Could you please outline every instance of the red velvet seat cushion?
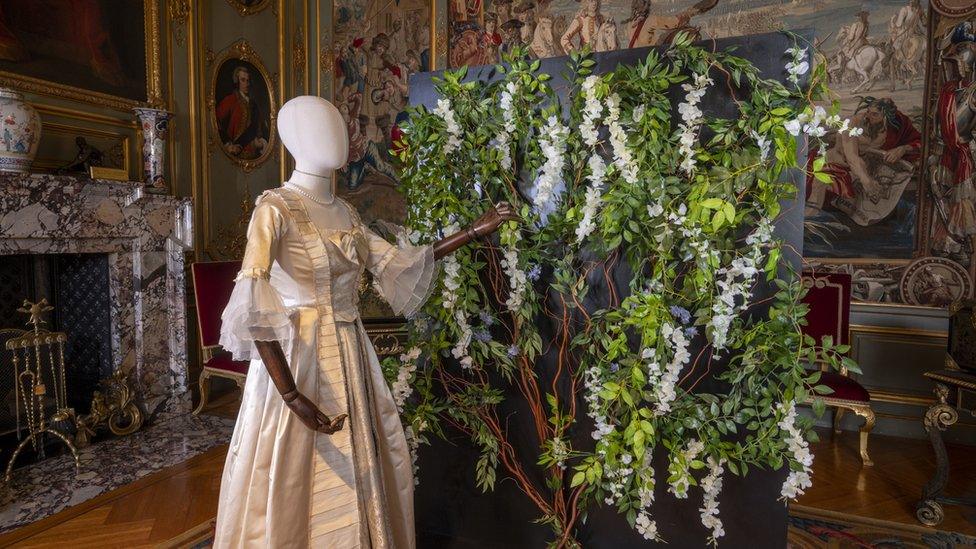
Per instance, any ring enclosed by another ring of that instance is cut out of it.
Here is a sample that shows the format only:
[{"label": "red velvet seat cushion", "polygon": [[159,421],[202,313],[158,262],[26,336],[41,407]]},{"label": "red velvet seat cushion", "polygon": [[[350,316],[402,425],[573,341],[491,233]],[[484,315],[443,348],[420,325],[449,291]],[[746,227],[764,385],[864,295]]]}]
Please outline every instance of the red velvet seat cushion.
[{"label": "red velvet seat cushion", "polygon": [[224,352],[218,354],[209,360],[205,365],[210,368],[238,373],[243,375],[247,374],[249,363],[248,361],[234,361],[229,353]]},{"label": "red velvet seat cushion", "polygon": [[830,394],[822,395],[826,398],[833,398],[861,402],[870,402],[870,397],[869,392],[855,380],[851,378],[835,372],[822,372],[820,380],[818,384],[827,386],[834,391]]}]

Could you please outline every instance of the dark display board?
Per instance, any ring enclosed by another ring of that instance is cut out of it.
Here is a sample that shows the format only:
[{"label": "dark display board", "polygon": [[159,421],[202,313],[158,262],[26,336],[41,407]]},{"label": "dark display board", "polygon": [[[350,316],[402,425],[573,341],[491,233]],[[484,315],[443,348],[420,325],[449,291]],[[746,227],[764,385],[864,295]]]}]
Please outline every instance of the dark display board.
[{"label": "dark display board", "polygon": [[[553,535],[548,526],[535,524],[540,512],[499,467],[496,490],[484,494],[475,484],[475,467],[479,452],[463,433],[453,432],[449,441],[433,439],[431,445],[422,447],[419,454],[420,480],[415,499],[419,548],[545,548]],[[719,547],[786,547],[787,509],[779,497],[786,470],[775,472],[752,471],[744,478],[726,472],[719,502],[726,535],[720,539]],[[667,492],[667,467],[669,456],[662,446],[654,454],[657,480],[656,499],[650,511],[669,548],[706,547],[709,534],[700,522],[701,489],[691,488],[688,499],[678,501]],[[760,70],[763,78],[785,81],[786,49],[794,45],[794,39],[784,34],[774,33],[719,40],[701,44],[716,51],[734,48],[734,54],[749,60]],[[643,540],[613,508],[595,503],[577,527],[577,538],[585,548],[616,549],[659,545]],[[525,459],[524,467],[539,487],[545,487],[543,472],[535,463],[539,453],[529,410],[517,390],[511,389],[497,411],[500,418],[507,418],[510,442]],[[801,267],[803,224],[803,176],[798,171],[789,175],[799,190],[776,222],[776,236],[785,242],[784,255],[798,274]],[[701,103],[706,116],[730,118],[738,116],[722,75],[713,71],[714,84]],[[595,74],[607,72],[620,64],[633,64],[646,57],[651,47],[595,54]],[[410,81],[410,102],[433,108],[438,97],[431,82],[436,73],[415,74]],[[540,70],[553,76],[552,86],[563,101],[568,90],[566,58],[544,59]],[[592,448],[592,424],[582,411],[570,433],[574,448]],[[593,276],[584,306],[592,311],[606,305],[608,292],[604,281]],[[547,386],[556,358],[550,355],[542,355],[535,366],[541,382]],[[619,265],[611,270],[617,288],[626,288],[630,275],[626,265]],[[544,350],[557,327],[548,317],[539,318]],[[467,79],[493,79],[499,77],[491,67],[470,68]],[[723,390],[714,380],[706,380],[695,389],[708,392]],[[677,106],[683,93],[677,86],[671,92],[672,105]],[[753,299],[759,300],[771,294],[770,287],[761,287]],[[801,41],[812,43],[812,32],[800,32]],[[545,270],[539,284],[545,284],[551,273]],[[801,165],[805,165],[805,147],[801,148]],[[547,306],[558,312],[559,304],[554,301]],[[753,314],[765,314],[759,307]]]}]

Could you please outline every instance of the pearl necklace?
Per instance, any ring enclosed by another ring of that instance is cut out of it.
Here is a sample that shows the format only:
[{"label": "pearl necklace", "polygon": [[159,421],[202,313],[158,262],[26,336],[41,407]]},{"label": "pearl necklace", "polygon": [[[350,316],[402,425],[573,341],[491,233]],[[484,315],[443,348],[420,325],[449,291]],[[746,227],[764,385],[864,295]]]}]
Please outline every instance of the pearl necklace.
[{"label": "pearl necklace", "polygon": [[316,203],[323,205],[330,205],[334,203],[336,198],[334,192],[331,200],[326,202],[315,197],[300,187],[296,185],[286,182],[287,187],[291,190]]}]

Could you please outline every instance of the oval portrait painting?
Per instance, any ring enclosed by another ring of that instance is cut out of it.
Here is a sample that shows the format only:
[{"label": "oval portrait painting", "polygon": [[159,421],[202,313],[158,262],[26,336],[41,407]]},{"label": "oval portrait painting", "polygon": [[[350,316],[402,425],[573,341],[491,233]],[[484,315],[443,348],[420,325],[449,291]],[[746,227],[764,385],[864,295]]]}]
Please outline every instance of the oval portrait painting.
[{"label": "oval portrait painting", "polygon": [[231,160],[239,164],[247,171],[256,167],[269,157],[273,150],[275,130],[274,118],[276,109],[267,72],[246,43],[238,43],[227,51],[216,64],[211,91],[211,121],[216,143]]}]

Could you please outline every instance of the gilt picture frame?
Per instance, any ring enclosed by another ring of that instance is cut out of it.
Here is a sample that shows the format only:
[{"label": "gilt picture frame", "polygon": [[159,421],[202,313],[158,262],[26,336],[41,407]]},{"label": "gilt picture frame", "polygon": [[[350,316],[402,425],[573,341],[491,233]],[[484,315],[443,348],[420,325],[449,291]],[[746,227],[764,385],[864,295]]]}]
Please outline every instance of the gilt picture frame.
[{"label": "gilt picture frame", "polygon": [[[160,43],[158,5],[157,0],[98,0],[85,4],[62,0],[43,0],[27,3],[11,0],[1,0],[0,5],[0,25],[4,30],[0,46],[0,85],[22,91],[127,111],[135,107],[158,106],[163,104],[160,70]],[[85,21],[83,34],[72,23],[79,18]]]},{"label": "gilt picture frame", "polygon": [[237,165],[246,173],[256,169],[273,156],[277,141],[276,120],[278,102],[275,93],[274,79],[253,47],[245,40],[239,40],[208,61],[211,76],[208,90],[207,115],[210,123],[209,148],[219,148],[226,158]]}]

